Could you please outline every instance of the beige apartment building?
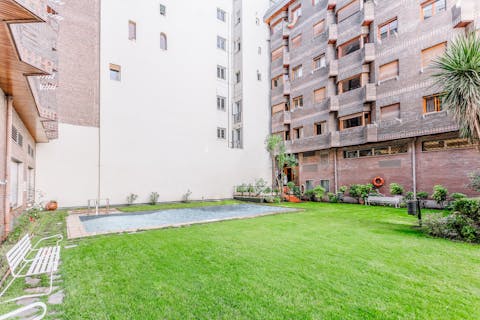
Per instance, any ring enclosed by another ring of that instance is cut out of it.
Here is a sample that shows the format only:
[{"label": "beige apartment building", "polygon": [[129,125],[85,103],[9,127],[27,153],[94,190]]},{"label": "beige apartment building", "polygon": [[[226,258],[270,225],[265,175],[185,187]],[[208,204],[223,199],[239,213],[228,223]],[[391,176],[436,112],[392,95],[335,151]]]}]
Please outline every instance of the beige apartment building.
[{"label": "beige apartment building", "polygon": [[452,192],[472,193],[466,186],[469,173],[478,168],[480,163],[477,149],[466,140],[459,138],[457,125],[442,107],[440,96],[442,88],[435,86],[432,77],[431,62],[445,51],[451,41],[457,36],[480,29],[480,1],[428,0],[374,1],[352,0],[281,0],[274,3],[264,17],[271,30],[271,83],[272,132],[283,136],[289,152],[298,155],[299,167],[287,169],[289,178],[308,189],[320,184],[333,193],[341,186],[356,183],[368,183],[378,176],[386,181],[380,192],[389,194],[388,184],[394,182],[404,185],[408,191],[431,191],[434,185],[442,184]]}]

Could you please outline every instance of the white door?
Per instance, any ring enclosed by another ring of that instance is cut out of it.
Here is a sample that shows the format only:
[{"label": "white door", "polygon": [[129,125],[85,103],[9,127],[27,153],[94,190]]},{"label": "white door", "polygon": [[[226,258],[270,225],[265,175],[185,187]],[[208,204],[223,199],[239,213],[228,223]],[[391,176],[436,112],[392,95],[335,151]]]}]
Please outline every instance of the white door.
[{"label": "white door", "polygon": [[18,184],[19,178],[19,163],[12,161],[11,160],[10,173],[10,206],[14,208],[18,206],[19,182]]}]

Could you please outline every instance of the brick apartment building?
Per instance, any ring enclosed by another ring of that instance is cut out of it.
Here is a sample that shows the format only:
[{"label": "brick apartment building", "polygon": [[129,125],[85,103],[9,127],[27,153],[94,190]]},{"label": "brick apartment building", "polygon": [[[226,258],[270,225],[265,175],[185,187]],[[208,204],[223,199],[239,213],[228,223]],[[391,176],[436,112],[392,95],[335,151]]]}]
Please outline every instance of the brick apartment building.
[{"label": "brick apartment building", "polygon": [[385,179],[385,186],[379,191],[388,194],[388,184],[394,182],[404,185],[407,190],[431,192],[433,185],[442,184],[452,192],[472,193],[466,186],[468,174],[480,166],[480,156],[475,146],[458,137],[458,127],[442,107],[439,95],[443,89],[434,86],[429,65],[434,58],[443,53],[450,42],[457,36],[480,29],[480,5],[479,1],[425,0],[373,1],[353,0],[280,0],[273,4],[264,17],[271,30],[271,82],[272,132],[284,136],[288,152],[298,155],[299,167],[288,170],[289,178],[309,189],[318,183],[333,192],[343,185],[371,182],[377,175]]},{"label": "brick apartment building", "polygon": [[57,122],[55,90],[58,82],[56,47],[60,17],[54,1],[0,0],[0,240],[12,229],[16,218],[27,206],[33,203],[35,196],[36,144],[57,138]]}]

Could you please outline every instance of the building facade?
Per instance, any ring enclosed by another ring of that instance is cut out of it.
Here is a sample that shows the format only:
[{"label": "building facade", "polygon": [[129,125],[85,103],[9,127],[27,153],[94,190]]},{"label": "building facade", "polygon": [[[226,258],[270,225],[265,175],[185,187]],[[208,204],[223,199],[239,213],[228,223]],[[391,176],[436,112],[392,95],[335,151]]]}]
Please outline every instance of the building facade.
[{"label": "building facade", "polygon": [[271,87],[272,133],[282,135],[287,144],[287,151],[298,155],[299,166],[288,170],[289,178],[308,189],[320,184],[333,193],[342,185],[370,183],[377,176],[384,178],[386,183],[379,191],[388,195],[388,184],[395,182],[404,185],[407,190],[432,192],[433,185],[442,184],[452,192],[473,193],[466,187],[469,173],[477,169],[480,164],[477,147],[458,136],[458,127],[442,107],[439,95],[443,91],[432,80],[431,62],[444,51],[456,36],[479,30],[480,5],[477,1],[423,0],[383,1],[339,0],[286,0],[274,2],[264,17],[271,29]]},{"label": "building facade", "polygon": [[35,197],[36,152],[37,143],[45,143],[57,138],[57,107],[55,91],[58,81],[57,39],[61,17],[58,13],[59,9],[55,3],[44,1],[0,0],[0,155],[0,240],[4,238],[13,228],[20,213],[33,204]]},{"label": "building facade", "polygon": [[61,137],[54,143],[38,147],[38,188],[65,207],[86,206],[89,199],[108,199],[111,204],[124,204],[129,194],[138,194],[137,203],[147,203],[152,192],[160,193],[159,201],[179,201],[187,194],[194,200],[232,198],[234,185],[252,182],[259,178],[271,180],[270,161],[263,142],[269,133],[270,114],[269,109],[268,28],[263,22],[263,15],[269,6],[269,1],[222,0],[214,1],[160,0],[136,1],[94,0],[79,4],[69,0],[64,7],[65,25],[59,36],[63,72],[69,74],[65,86],[59,86],[59,129]]}]

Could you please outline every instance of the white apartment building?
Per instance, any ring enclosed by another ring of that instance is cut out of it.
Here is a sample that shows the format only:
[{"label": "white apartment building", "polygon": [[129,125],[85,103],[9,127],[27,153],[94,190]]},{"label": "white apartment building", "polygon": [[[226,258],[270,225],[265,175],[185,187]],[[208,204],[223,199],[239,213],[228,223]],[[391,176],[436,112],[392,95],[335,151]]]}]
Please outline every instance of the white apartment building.
[{"label": "white apartment building", "polygon": [[101,1],[89,0],[82,4],[68,1],[64,7],[65,25],[59,37],[60,49],[64,46],[62,73],[72,75],[60,80],[59,104],[69,104],[69,110],[77,110],[83,122],[75,114],[59,111],[59,140],[37,147],[37,189],[43,191],[47,200],[56,199],[62,207],[85,206],[88,199],[109,199],[112,204],[123,204],[130,193],[138,194],[138,203],[148,202],[150,192],[159,192],[161,201],[179,201],[190,190],[192,200],[232,198],[234,184],[252,183],[259,178],[271,181],[271,163],[263,142],[270,132],[268,27],[261,20],[270,0],[217,0],[199,1],[177,0],[105,0]]}]

